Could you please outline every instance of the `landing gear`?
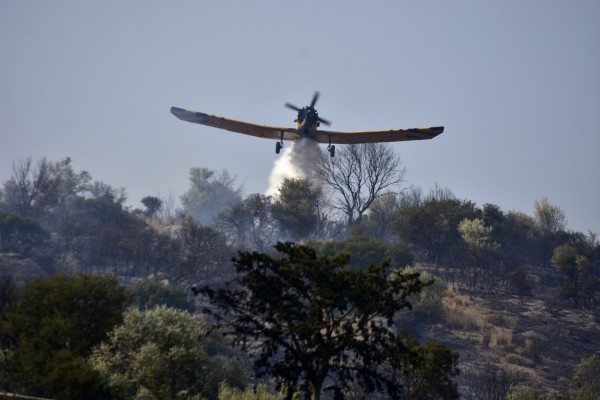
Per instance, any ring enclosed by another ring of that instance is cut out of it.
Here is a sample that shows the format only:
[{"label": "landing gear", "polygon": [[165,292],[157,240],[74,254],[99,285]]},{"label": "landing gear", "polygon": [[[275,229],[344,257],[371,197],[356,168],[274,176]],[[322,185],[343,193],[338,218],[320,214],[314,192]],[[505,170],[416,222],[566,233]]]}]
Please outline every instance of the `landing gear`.
[{"label": "landing gear", "polygon": [[282,130],[280,133],[280,141],[276,143],[276,154],[279,154],[281,149],[284,147],[283,136],[284,136],[284,132]]},{"label": "landing gear", "polygon": [[331,157],[334,157],[335,153],[335,145],[329,145],[327,149],[328,149],[329,152]]}]

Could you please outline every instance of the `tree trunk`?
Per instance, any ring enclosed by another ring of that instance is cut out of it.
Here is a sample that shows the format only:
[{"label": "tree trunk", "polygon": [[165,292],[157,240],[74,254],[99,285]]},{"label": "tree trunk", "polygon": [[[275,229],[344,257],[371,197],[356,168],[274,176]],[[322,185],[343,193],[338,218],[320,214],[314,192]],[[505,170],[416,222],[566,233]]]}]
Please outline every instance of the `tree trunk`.
[{"label": "tree trunk", "polygon": [[315,381],[311,382],[311,400],[320,400],[321,393],[322,381],[320,382],[313,382]]}]

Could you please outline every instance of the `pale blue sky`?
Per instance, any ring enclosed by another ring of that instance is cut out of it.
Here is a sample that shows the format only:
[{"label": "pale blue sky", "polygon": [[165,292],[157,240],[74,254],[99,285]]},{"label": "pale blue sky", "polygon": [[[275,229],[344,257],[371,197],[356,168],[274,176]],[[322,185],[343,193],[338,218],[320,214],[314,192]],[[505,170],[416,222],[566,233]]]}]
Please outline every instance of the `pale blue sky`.
[{"label": "pale blue sky", "polygon": [[321,116],[332,121],[334,130],[390,129],[445,125],[446,133],[431,141],[393,144],[408,169],[407,182],[428,189],[436,183],[481,206],[488,201],[499,205],[504,211],[517,210],[532,214],[534,200],[546,197],[565,211],[570,230],[600,232],[600,23],[600,1],[300,1],[0,1],[0,182],[10,177],[12,161],[31,156],[35,159],[45,156],[54,162],[70,155],[76,170],[87,169],[95,179],[127,188],[130,204],[141,208],[140,199],[147,195],[181,195],[188,187],[189,167],[226,168],[244,184],[246,194],[266,191],[275,155],[274,142],[178,121],[168,112],[171,105],[261,124],[293,127],[294,112],[282,107],[285,100],[301,107],[309,102],[315,89],[322,92],[317,108]]}]

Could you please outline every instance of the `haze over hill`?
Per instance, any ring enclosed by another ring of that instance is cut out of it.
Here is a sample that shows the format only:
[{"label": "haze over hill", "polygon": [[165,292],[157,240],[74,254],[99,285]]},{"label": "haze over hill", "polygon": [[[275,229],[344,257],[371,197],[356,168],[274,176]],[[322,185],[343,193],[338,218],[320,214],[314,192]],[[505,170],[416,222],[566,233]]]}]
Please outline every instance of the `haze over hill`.
[{"label": "haze over hill", "polygon": [[408,168],[407,185],[450,187],[458,197],[470,199],[481,205],[492,201],[505,210],[521,210],[531,215],[534,200],[545,197],[565,210],[571,230],[600,232],[599,135],[595,134],[600,123],[600,49],[598,45],[600,5],[596,0],[492,3],[435,1],[410,3],[284,2],[178,2],[176,6],[161,2],[105,2],[94,4],[66,0],[58,3],[0,2],[0,182],[9,179],[12,159],[48,157],[51,161],[71,157],[77,170],[89,170],[98,179],[128,188],[129,204],[135,207],[147,195],[178,196],[186,190],[191,166],[209,166],[217,171],[225,168],[243,184],[246,193],[266,193],[275,156],[274,143],[180,122],[168,112],[171,105],[261,124],[293,126],[294,114],[282,107],[285,100],[303,106],[315,90],[322,91],[318,110],[339,130],[391,129],[446,125],[446,132],[431,142],[394,144]]}]

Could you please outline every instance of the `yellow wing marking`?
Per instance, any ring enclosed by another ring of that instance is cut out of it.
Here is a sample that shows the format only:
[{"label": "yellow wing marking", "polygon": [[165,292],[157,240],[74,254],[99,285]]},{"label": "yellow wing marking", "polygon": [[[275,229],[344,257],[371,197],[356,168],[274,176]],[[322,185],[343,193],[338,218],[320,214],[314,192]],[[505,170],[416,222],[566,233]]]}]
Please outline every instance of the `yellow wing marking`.
[{"label": "yellow wing marking", "polygon": [[444,126],[440,127],[430,127],[407,129],[388,130],[376,131],[343,132],[335,131],[325,131],[317,130],[315,133],[315,139],[321,143],[344,144],[372,143],[379,142],[387,142],[406,141],[432,139],[444,131]]},{"label": "yellow wing marking", "polygon": [[213,115],[183,109],[175,107],[171,107],[171,113],[180,119],[189,122],[196,123],[212,127],[217,128],[262,138],[290,140],[294,140],[297,138],[296,129],[292,128],[276,127],[254,124],[230,119]]}]

